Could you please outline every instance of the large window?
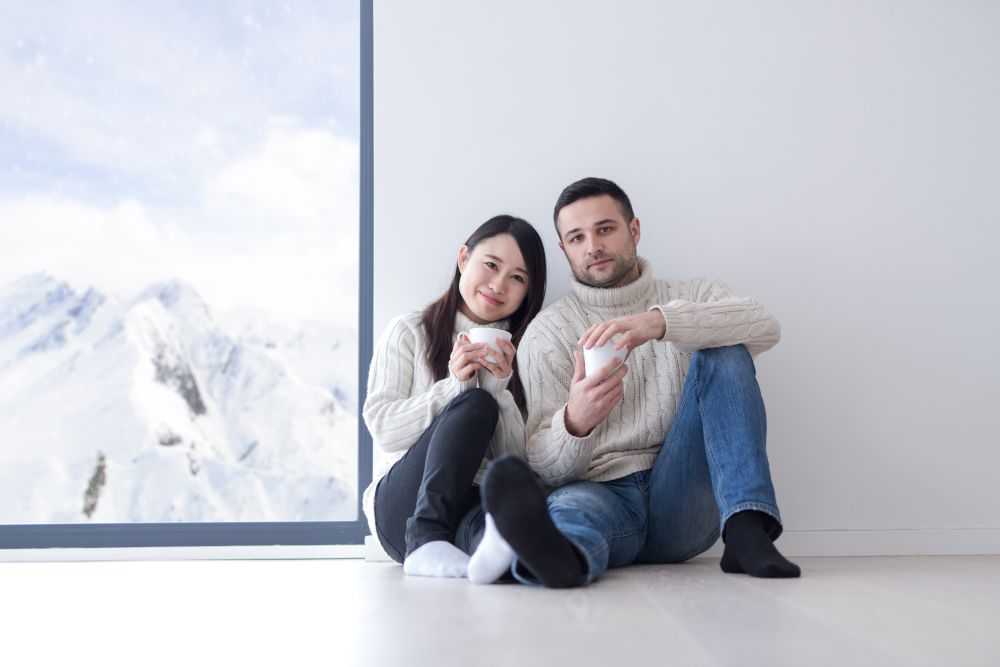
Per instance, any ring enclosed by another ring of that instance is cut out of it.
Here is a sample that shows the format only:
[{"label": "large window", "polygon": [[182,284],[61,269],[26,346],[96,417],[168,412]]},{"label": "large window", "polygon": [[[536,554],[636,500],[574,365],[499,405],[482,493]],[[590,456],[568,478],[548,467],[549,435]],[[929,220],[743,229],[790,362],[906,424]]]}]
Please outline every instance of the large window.
[{"label": "large window", "polygon": [[7,7],[0,29],[0,424],[0,547],[359,542],[363,529],[357,497],[371,470],[359,415],[359,361],[370,335],[369,275],[370,202],[370,2],[319,0],[192,2],[21,2]]}]

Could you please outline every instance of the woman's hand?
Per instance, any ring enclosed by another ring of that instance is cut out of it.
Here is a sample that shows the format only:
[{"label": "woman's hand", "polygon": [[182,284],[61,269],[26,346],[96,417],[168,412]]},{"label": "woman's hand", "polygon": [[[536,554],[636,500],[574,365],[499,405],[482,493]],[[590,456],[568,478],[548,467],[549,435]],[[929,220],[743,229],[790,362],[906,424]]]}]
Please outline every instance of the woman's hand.
[{"label": "woman's hand", "polygon": [[450,372],[459,380],[464,382],[472,379],[481,365],[481,361],[488,351],[488,346],[484,344],[470,343],[467,336],[463,332],[455,342],[449,363]]},{"label": "woman's hand", "polygon": [[495,344],[500,348],[501,352],[499,355],[491,350],[489,351],[491,356],[496,359],[496,363],[490,363],[484,355],[478,362],[491,373],[496,378],[502,380],[506,379],[511,375],[513,360],[516,353],[516,349],[511,342],[503,338],[499,337],[495,339]]}]

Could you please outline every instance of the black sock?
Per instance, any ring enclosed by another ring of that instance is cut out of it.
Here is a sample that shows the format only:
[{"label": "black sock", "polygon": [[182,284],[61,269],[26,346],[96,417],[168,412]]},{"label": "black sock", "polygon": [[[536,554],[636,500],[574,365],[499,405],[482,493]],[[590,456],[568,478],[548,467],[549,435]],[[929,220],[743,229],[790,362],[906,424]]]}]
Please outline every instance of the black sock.
[{"label": "black sock", "polygon": [[766,513],[750,510],[738,512],[730,517],[725,523],[725,549],[720,565],[722,570],[728,573],[745,573],[755,577],[772,578],[791,578],[800,576],[800,568],[783,557],[774,546],[768,531],[775,520]]},{"label": "black sock", "polygon": [[547,587],[559,588],[579,586],[584,582],[584,568],[574,546],[556,527],[549,516],[544,490],[524,461],[512,455],[506,455],[490,463],[481,488],[485,508],[492,516],[498,531],[514,551],[519,561]]}]

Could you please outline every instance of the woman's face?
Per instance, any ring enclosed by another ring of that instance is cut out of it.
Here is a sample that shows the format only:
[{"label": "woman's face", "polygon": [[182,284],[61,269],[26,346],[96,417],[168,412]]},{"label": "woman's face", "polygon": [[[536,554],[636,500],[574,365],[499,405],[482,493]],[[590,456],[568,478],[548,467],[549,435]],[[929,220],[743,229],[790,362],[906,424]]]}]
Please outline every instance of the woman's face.
[{"label": "woman's face", "polygon": [[508,318],[519,308],[526,296],[529,278],[523,257],[515,240],[510,234],[501,234],[481,241],[471,252],[464,245],[459,249],[458,266],[461,273],[459,287],[463,302],[460,307],[460,311],[478,324],[484,324]]}]

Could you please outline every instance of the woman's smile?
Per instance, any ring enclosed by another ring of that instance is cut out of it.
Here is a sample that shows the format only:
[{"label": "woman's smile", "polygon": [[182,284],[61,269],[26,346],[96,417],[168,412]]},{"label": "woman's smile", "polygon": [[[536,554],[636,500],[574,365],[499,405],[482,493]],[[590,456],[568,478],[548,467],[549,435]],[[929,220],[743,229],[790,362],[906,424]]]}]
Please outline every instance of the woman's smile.
[{"label": "woman's smile", "polygon": [[480,290],[479,294],[482,298],[485,301],[489,304],[495,306],[503,305],[504,302],[489,296]]}]

